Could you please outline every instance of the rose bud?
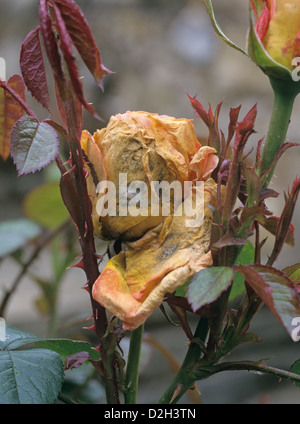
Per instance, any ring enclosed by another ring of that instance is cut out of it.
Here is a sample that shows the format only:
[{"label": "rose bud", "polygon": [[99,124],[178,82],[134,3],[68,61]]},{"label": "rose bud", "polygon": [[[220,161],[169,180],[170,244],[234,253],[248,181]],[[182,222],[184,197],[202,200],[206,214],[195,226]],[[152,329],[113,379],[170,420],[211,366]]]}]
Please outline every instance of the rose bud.
[{"label": "rose bud", "polygon": [[257,64],[265,71],[267,75],[277,78],[289,79],[293,70],[293,59],[300,56],[300,4],[298,0],[250,0],[251,9],[254,15],[255,25],[251,27],[249,38],[248,53]]}]

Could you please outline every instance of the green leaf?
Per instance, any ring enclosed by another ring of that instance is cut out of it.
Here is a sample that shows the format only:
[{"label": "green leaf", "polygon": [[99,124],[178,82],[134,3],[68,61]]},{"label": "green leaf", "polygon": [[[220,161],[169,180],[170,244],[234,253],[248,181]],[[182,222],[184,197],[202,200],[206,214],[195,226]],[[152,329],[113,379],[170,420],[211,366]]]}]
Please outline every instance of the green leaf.
[{"label": "green leaf", "polygon": [[50,404],[54,403],[61,388],[63,379],[63,369],[62,362],[58,354],[49,350],[41,349],[32,349],[24,351],[0,351],[0,404]]},{"label": "green leaf", "polygon": [[52,162],[59,153],[59,140],[56,131],[50,125],[45,122],[38,122],[34,117],[25,116],[20,119],[12,129],[10,143],[11,153],[18,172],[19,176],[24,174],[33,173],[43,168]]},{"label": "green leaf", "polygon": [[31,343],[35,343],[37,341],[41,339],[35,335],[19,329],[6,325],[5,330],[6,335],[6,339],[4,340],[0,340],[0,350],[8,350],[8,351],[12,350],[17,349],[25,345],[27,345]]},{"label": "green leaf", "polygon": [[175,292],[175,295],[181,297],[186,297],[186,293],[191,280],[191,278],[189,278],[183,285],[178,287]]},{"label": "green leaf", "polygon": [[[32,403],[36,404],[41,403],[53,403],[61,389],[63,378],[63,363],[68,356],[81,352],[87,352],[90,359],[95,360],[99,360],[99,353],[87,342],[65,339],[51,339],[43,338],[22,330],[6,325],[5,331],[6,339],[0,341],[0,403]],[[43,349],[38,348],[23,350],[21,349],[30,344],[38,344]]]},{"label": "green leaf", "polygon": [[258,198],[261,191],[261,186],[260,179],[254,169],[243,165],[243,173],[246,179],[247,183],[247,193],[248,197],[247,202],[248,207],[254,206]]},{"label": "green leaf", "polygon": [[247,282],[264,302],[271,310],[287,330],[290,335],[292,336],[294,328],[293,323],[293,318],[300,316],[300,297],[292,280],[283,272],[269,266],[259,265],[238,265],[233,268],[244,276]]},{"label": "green leaf", "polygon": [[296,264],[290,266],[283,269],[283,272],[287,274],[290,279],[295,282],[299,282],[300,280],[300,263],[296,263]]},{"label": "green leaf", "polygon": [[57,182],[50,182],[42,185],[36,188],[25,197],[23,205],[25,215],[30,219],[47,228],[52,229],[56,228],[64,222],[69,216],[69,214],[62,200],[60,192],[59,183]]},{"label": "green leaf", "polygon": [[[300,359],[296,361],[292,366],[290,370],[292,372],[296,374],[300,375]],[[296,384],[299,388],[300,387],[300,383],[298,382],[296,382]]]},{"label": "green leaf", "polygon": [[49,349],[59,354],[63,361],[70,355],[75,353],[85,351],[90,354],[91,359],[95,360],[99,359],[99,353],[87,342],[68,339],[64,339],[46,338],[40,337],[33,334],[8,325],[6,325],[6,341],[0,341],[0,350],[5,350],[9,351],[13,350],[18,349],[29,344],[36,343],[40,346],[46,349]]},{"label": "green leaf", "polygon": [[88,352],[90,359],[95,360],[100,360],[99,354],[89,343],[81,341],[66,339],[43,339],[45,340],[38,341],[38,345],[44,348],[49,349],[58,353],[63,361],[69,356],[76,353],[83,352]]},{"label": "green leaf", "polygon": [[215,17],[213,8],[211,0],[205,0],[205,4],[210,18],[214,29],[218,36],[224,41],[231,47],[241,52],[242,53],[247,55],[247,52],[243,49],[230,40],[223,32],[217,22]]},{"label": "green leaf", "polygon": [[5,221],[0,224],[0,258],[8,255],[21,248],[27,244],[31,240],[35,238],[40,234],[41,230],[39,226],[35,223],[26,219],[21,219],[17,220]]},{"label": "green leaf", "polygon": [[223,292],[228,289],[232,282],[234,277],[234,273],[232,269],[228,267],[213,267],[202,270],[193,277],[188,289],[187,296],[188,300],[191,305],[193,310],[196,311],[203,306],[211,303],[215,301],[221,294]]},{"label": "green leaf", "polygon": [[[247,241],[245,245],[243,247],[235,263],[235,264],[244,265],[253,264],[254,260],[255,250],[252,244],[248,241]],[[233,300],[234,299],[241,294],[242,294],[245,288],[244,281],[244,279],[242,275],[238,273],[236,273],[234,277],[234,279],[230,295],[229,300]]]}]

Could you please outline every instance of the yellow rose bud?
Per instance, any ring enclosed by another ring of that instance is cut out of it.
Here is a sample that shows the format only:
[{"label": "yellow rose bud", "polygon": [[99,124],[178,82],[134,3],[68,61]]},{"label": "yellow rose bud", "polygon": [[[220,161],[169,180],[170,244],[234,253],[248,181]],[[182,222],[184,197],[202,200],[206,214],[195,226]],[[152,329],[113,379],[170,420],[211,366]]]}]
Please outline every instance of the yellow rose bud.
[{"label": "yellow rose bud", "polygon": [[292,62],[293,58],[300,56],[300,4],[298,0],[250,0],[251,5],[257,20],[255,28],[259,38],[261,40],[266,51],[272,59],[290,70],[293,70]]}]

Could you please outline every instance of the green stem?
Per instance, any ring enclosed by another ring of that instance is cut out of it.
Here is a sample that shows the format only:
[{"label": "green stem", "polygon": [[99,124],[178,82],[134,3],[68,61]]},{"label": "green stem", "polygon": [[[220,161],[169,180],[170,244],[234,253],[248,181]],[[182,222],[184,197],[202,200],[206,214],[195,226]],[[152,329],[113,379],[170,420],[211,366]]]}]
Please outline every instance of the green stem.
[{"label": "green stem", "polygon": [[[267,169],[271,167],[274,160],[280,148],[285,141],[293,109],[295,99],[300,90],[298,86],[293,81],[281,80],[275,78],[269,77],[271,85],[273,90],[274,96],[272,112],[269,127],[261,160],[260,171],[261,176]],[[258,298],[248,305],[247,313],[244,313],[243,318],[236,333],[237,334],[241,333],[249,324],[257,310],[262,306],[262,302]],[[250,217],[243,225],[239,232],[238,237],[243,237],[246,231],[252,226],[254,217]],[[273,174],[275,165],[264,182],[264,187],[268,186]]]},{"label": "green stem", "polygon": [[[196,379],[195,373],[193,369],[194,366],[200,358],[202,353],[200,343],[195,342],[191,341],[188,351],[180,369],[171,383],[160,399],[159,398],[158,404],[166,404],[175,403],[184,395],[187,390],[191,388],[194,383]],[[194,339],[200,339],[204,343],[206,339],[208,332],[208,320],[205,318],[200,318],[197,328],[194,335]]]},{"label": "green stem", "polygon": [[[293,81],[281,80],[270,78],[270,82],[274,93],[274,99],[272,113],[269,127],[265,142],[261,164],[261,174],[270,166],[281,146],[285,141],[289,125],[295,99],[299,92],[297,87]],[[274,170],[274,168],[268,177],[267,185],[271,178]]]},{"label": "green stem", "polygon": [[222,293],[218,300],[215,303],[216,317],[212,317],[209,321],[210,335],[207,344],[207,354],[209,358],[215,358],[217,347],[222,334],[224,321],[228,305],[228,301],[230,293],[231,292],[227,290],[226,292]]},{"label": "green stem", "polygon": [[76,404],[78,403],[68,397],[64,393],[60,392],[57,398],[63,403],[66,404]]},{"label": "green stem", "polygon": [[257,362],[243,361],[238,361],[236,362],[225,362],[212,366],[209,370],[209,368],[205,371],[211,371],[212,375],[223,371],[244,370],[267,374],[271,374],[280,378],[290,379],[291,380],[300,383],[300,375],[284,370],[261,364]]},{"label": "green stem", "polygon": [[[111,405],[112,404],[116,405],[120,404],[118,389],[118,384],[115,370],[114,366],[115,362],[115,356],[113,352],[109,352],[102,348],[101,351],[101,360],[103,365],[104,375],[104,385],[106,394],[107,404]],[[100,366],[100,373],[102,369]]]},{"label": "green stem", "polygon": [[125,404],[136,404],[138,384],[139,366],[141,349],[143,333],[144,329],[144,325],[142,325],[131,332],[130,340],[130,344],[125,377],[125,385],[126,389],[124,394]]}]

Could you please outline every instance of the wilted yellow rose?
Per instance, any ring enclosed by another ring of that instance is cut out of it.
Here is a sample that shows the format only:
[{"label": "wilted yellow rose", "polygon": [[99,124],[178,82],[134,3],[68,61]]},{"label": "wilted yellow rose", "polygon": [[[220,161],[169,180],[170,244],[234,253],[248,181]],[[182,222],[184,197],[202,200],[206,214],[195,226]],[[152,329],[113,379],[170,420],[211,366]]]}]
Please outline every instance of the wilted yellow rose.
[{"label": "wilted yellow rose", "polygon": [[[163,300],[166,293],[172,293],[192,275],[212,263],[209,247],[212,221],[212,212],[209,206],[216,206],[216,183],[209,177],[218,164],[218,159],[213,148],[200,145],[195,133],[192,121],[142,112],[128,112],[111,117],[106,128],[99,130],[92,136],[85,130],[82,135],[82,147],[86,156],[86,165],[89,172],[87,179],[88,190],[93,204],[93,220],[96,235],[106,239],[119,239],[123,242],[121,252],[109,261],[93,287],[93,297],[108,310],[122,320],[124,328],[133,329],[139,326]],[[170,191],[169,206],[169,213],[164,209],[163,199],[158,198],[158,208],[153,216],[153,205],[152,198],[154,182],[178,183],[181,187],[180,192]],[[144,214],[132,216],[130,206],[133,194],[128,190],[137,181],[139,187],[147,189],[144,199]],[[105,181],[109,192],[112,183],[114,189],[111,196],[106,198],[107,203],[116,201],[115,213],[102,213],[105,207],[102,201],[107,192],[97,189],[97,185]],[[126,177],[125,192],[125,201],[128,213],[120,217],[124,189],[120,176]],[[193,216],[188,213],[187,204],[192,205]],[[197,224],[197,219],[202,213],[202,219]],[[183,190],[186,183],[189,189]],[[206,182],[198,186],[199,181]]]},{"label": "wilted yellow rose", "polygon": [[265,49],[273,60],[284,66],[292,71],[292,61],[294,57],[300,57],[300,5],[299,0],[250,0],[251,6],[257,19],[256,28],[257,33],[263,44]]},{"label": "wilted yellow rose", "polygon": [[[166,293],[172,293],[198,271],[212,265],[212,257],[209,249],[213,212],[209,207],[202,204],[199,208],[204,206],[204,217],[203,224],[199,227],[185,227],[186,216],[170,216],[166,218],[156,227],[150,230],[142,237],[136,241],[124,243],[123,250],[109,261],[93,287],[93,297],[122,320],[124,329],[131,330],[136,328],[143,323],[146,319],[162,302]],[[216,185],[211,179],[205,186],[203,202],[209,205],[216,205]]]}]

